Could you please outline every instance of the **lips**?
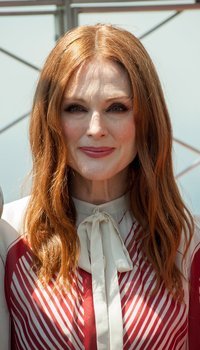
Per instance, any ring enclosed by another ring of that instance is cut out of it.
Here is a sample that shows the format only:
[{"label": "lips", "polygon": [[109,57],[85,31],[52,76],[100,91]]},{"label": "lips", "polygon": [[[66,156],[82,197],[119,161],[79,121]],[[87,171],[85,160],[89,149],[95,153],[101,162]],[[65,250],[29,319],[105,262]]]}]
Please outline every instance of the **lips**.
[{"label": "lips", "polygon": [[100,158],[105,157],[109,155],[113,152],[115,148],[111,147],[80,147],[79,149],[85,154],[90,157],[93,158]]}]

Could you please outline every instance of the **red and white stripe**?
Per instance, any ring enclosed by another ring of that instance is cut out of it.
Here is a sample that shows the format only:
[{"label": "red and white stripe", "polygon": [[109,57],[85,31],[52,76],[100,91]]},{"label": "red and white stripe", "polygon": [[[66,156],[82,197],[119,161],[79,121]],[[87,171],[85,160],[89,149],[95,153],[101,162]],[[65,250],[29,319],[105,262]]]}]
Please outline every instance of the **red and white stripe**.
[{"label": "red and white stripe", "polygon": [[[6,265],[6,296],[14,326],[15,340],[12,349],[25,350],[48,350],[61,350],[65,349],[76,350],[96,350],[96,331],[94,321],[94,310],[92,294],[92,284],[91,275],[81,269],[78,269],[78,284],[74,277],[71,294],[64,288],[62,290],[57,287],[53,278],[47,287],[43,287],[32,268],[32,253],[22,239],[12,246],[8,254]],[[176,302],[162,283],[155,294],[151,294],[156,282],[155,273],[142,254],[139,240],[134,239],[141,233],[141,228],[135,221],[131,226],[125,241],[126,247],[133,262],[133,270],[129,272],[119,273],[119,284],[121,299],[123,323],[123,350],[175,350],[186,349],[187,327],[187,309],[185,304]],[[118,225],[122,225],[122,219]]]},{"label": "red and white stripe", "polygon": [[156,281],[155,273],[151,267],[144,258],[140,246],[141,242],[133,238],[139,235],[141,228],[136,222],[133,228],[133,232],[130,232],[126,239],[125,244],[133,262],[133,270],[119,276],[124,327],[124,350],[140,349],[151,350],[164,350],[181,349],[186,340],[187,332],[187,313],[185,305],[174,301],[169,293],[162,284],[156,293],[152,294]]}]

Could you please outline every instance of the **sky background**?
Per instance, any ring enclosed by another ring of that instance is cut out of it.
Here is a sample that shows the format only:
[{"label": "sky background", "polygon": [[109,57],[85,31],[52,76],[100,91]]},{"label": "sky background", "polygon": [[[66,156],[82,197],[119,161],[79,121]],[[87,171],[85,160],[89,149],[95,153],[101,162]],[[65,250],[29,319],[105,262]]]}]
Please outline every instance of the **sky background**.
[{"label": "sky background", "polygon": [[[187,10],[182,13],[160,28],[142,40],[143,43],[153,60],[160,77],[172,122],[174,136],[200,150],[200,68],[199,64],[200,58],[200,10],[192,11]],[[41,68],[48,54],[55,44],[55,24],[53,15],[44,16],[0,16],[0,47],[13,53],[33,64]],[[0,135],[0,162],[1,166],[0,177],[0,184],[4,193],[5,203],[17,199],[27,194],[29,190],[27,175],[31,168],[31,159],[28,142],[28,117],[26,119]],[[0,129],[15,119],[31,110],[32,101],[38,78],[38,72],[22,64],[0,52]],[[138,37],[174,13],[173,11],[164,11],[160,12],[142,12],[90,14],[79,14],[79,24],[110,23],[120,26],[134,33]],[[200,166],[179,179],[178,183],[182,194],[187,204],[193,212],[200,215]],[[200,156],[174,143],[174,168],[176,174],[195,162]]]}]

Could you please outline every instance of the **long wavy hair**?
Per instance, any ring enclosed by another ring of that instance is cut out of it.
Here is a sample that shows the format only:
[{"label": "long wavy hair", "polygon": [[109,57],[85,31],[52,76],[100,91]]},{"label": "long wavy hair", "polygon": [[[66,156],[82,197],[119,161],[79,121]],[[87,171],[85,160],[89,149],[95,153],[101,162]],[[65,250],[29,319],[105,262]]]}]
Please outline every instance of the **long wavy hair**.
[{"label": "long wavy hair", "polygon": [[133,92],[133,107],[136,126],[136,143],[138,152],[130,170],[130,179],[131,207],[135,217],[143,228],[142,245],[143,252],[155,270],[157,278],[157,286],[163,281],[171,294],[180,299],[182,295],[182,276],[175,263],[175,259],[182,235],[185,237],[185,254],[188,248],[193,232],[193,222],[192,217],[182,201],[173,173],[172,156],[172,134],[171,125],[160,82],[153,64],[147,52],[139,40],[129,32],[110,25],[95,25],[78,27],[66,33],[58,42],[48,57],[40,76],[34,100],[30,124],[30,141],[33,159],[33,180],[31,196],[26,217],[27,236],[38,263],[38,277],[47,283],[56,274],[58,282],[62,280],[70,284],[78,263],[79,245],[75,225],[76,215],[70,192],[70,180],[68,162],[68,152],[61,128],[61,108],[64,91],[70,78],[77,69],[85,62],[96,57],[102,57],[118,63],[128,72]]}]

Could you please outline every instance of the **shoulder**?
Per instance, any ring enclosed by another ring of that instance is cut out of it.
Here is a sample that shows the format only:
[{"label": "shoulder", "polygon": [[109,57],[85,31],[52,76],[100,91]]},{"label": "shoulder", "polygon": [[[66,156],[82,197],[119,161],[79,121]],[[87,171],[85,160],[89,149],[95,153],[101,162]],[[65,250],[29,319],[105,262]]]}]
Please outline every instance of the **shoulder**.
[{"label": "shoulder", "polygon": [[179,252],[183,255],[183,254],[185,250],[185,246],[186,240],[190,240],[190,243],[188,249],[188,253],[190,257],[191,258],[195,251],[199,248],[200,248],[200,217],[196,216],[193,217],[194,225],[194,230],[190,239],[189,236],[189,232],[186,232],[186,234],[182,234],[181,240],[179,248]]},{"label": "shoulder", "polygon": [[14,201],[4,205],[2,216],[2,220],[3,219],[9,223],[14,228],[19,232],[21,232],[23,225],[24,216],[30,199],[30,197],[28,196],[15,201]]},{"label": "shoulder", "polygon": [[197,217],[194,217],[194,225],[195,223],[194,233],[191,241],[190,248],[190,252],[191,257],[192,261],[194,257],[197,252],[199,252],[200,255],[200,218],[199,216],[195,216]]},{"label": "shoulder", "polygon": [[30,197],[25,197],[23,198],[15,201],[4,205],[3,210],[2,217],[0,220],[0,254],[3,261],[5,262],[7,254],[9,249],[13,244],[15,242],[23,235],[24,221],[24,217]]},{"label": "shoulder", "polygon": [[4,262],[5,262],[7,253],[10,246],[14,242],[18,239],[20,235],[19,234],[11,225],[4,220],[2,219],[0,219],[0,256],[3,261]]},{"label": "shoulder", "polygon": [[196,217],[194,218],[195,222],[195,227],[194,234],[192,238],[191,245],[191,264],[193,265],[193,269],[196,264],[196,267],[197,271],[198,269],[198,274],[200,278],[200,217]]},{"label": "shoulder", "polygon": [[[197,254],[200,258],[200,217],[193,217],[194,221],[194,231],[190,241],[189,247],[188,245],[187,249],[186,254],[184,254],[186,246],[186,239],[187,237],[183,233],[181,240],[179,248],[177,253],[176,262],[181,271],[183,272],[185,276],[189,277],[191,272],[191,268]],[[189,237],[188,235],[188,239],[189,241]],[[184,255],[184,260],[183,258]]]}]

